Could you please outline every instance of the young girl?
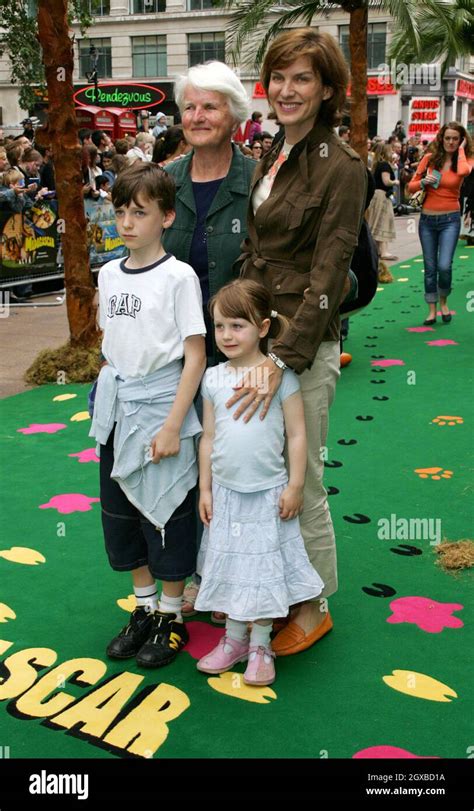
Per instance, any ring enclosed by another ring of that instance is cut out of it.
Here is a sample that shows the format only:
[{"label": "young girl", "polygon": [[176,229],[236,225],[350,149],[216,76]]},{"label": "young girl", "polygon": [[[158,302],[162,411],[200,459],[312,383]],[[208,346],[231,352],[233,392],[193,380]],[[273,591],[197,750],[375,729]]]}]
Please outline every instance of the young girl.
[{"label": "young girl", "polygon": [[[275,680],[274,657],[270,644],[273,617],[288,615],[290,605],[317,597],[325,585],[307,558],[297,516],[302,508],[307,453],[303,403],[297,375],[289,369],[285,370],[281,384],[264,420],[235,419],[236,404],[232,409],[226,406],[242,376],[252,369],[261,392],[265,394],[265,379],[258,379],[260,365],[265,359],[264,350],[273,315],[271,295],[260,283],[239,279],[223,287],[210,301],[210,310],[214,320],[216,344],[229,361],[207,370],[202,383],[203,409],[203,434],[200,445],[200,515],[205,527],[198,562],[202,582],[196,602],[198,611],[218,611],[227,614],[226,633],[215,648],[198,662],[197,668],[206,673],[221,673],[248,659],[243,682],[253,685],[268,685]],[[283,455],[286,431],[290,473],[288,478]],[[247,625],[253,623],[249,640]]]}]

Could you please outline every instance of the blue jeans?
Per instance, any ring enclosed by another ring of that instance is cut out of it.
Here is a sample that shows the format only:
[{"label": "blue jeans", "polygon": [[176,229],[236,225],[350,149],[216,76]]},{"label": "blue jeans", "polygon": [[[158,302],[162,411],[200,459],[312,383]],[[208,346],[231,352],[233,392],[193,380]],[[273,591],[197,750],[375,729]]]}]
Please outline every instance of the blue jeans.
[{"label": "blue jeans", "polygon": [[425,301],[429,303],[437,303],[439,296],[446,297],[451,293],[452,271],[452,262],[460,231],[461,223],[460,211],[447,214],[429,215],[421,213],[419,225],[419,235],[423,251],[424,265],[424,275]]}]

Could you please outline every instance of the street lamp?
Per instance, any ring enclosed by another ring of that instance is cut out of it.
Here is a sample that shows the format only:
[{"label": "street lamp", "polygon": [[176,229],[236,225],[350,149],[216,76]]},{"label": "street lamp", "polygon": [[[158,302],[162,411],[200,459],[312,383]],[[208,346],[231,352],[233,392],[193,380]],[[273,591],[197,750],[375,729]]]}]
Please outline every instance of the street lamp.
[{"label": "street lamp", "polygon": [[99,52],[93,43],[91,44],[89,50],[90,65],[91,69],[89,72],[86,72],[86,76],[88,83],[94,84],[94,96],[93,101],[96,102],[98,95],[98,68]]}]

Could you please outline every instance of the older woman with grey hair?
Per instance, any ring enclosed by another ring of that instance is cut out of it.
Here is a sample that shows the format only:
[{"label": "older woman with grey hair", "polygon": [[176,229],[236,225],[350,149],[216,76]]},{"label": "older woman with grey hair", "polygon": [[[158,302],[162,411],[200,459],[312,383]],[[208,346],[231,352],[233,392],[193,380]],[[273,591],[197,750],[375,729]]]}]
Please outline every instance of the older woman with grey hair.
[{"label": "older woman with grey hair", "polygon": [[[241,242],[247,235],[246,227],[248,198],[251,179],[256,164],[254,160],[243,155],[232,139],[239,126],[249,116],[249,101],[244,87],[234,72],[223,63],[214,61],[190,68],[187,74],[179,77],[175,85],[175,98],[182,117],[183,132],[187,142],[192,146],[191,152],[166,166],[165,170],[174,177],[176,184],[176,218],[172,226],[164,232],[164,248],[193,267],[200,280],[207,329],[206,346],[209,366],[218,362],[212,326],[207,309],[209,298],[234,277],[233,265],[240,253]],[[194,604],[199,588],[199,579],[196,575],[185,590],[184,616],[189,617],[195,613]],[[213,621],[225,621],[223,615],[213,614]]]}]

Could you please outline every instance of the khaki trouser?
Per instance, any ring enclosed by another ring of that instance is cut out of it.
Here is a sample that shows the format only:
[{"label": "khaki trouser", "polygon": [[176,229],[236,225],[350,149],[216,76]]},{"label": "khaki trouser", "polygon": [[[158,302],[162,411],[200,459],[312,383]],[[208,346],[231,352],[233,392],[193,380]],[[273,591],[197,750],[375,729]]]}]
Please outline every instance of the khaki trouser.
[{"label": "khaki trouser", "polygon": [[324,591],[314,602],[318,602],[321,597],[327,598],[337,590],[337,566],[334,530],[327,500],[327,494],[323,485],[324,463],[329,421],[328,416],[329,409],[334,399],[336,384],[340,374],[340,341],[329,341],[321,343],[312,367],[299,376],[304,404],[308,449],[308,460],[304,491],[304,507],[300,519],[301,531],[309,559],[325,583]]}]

